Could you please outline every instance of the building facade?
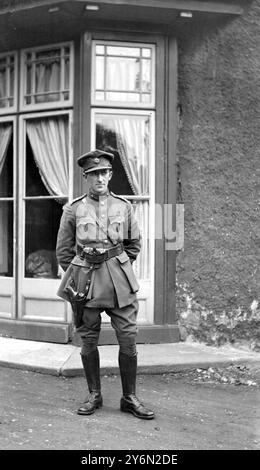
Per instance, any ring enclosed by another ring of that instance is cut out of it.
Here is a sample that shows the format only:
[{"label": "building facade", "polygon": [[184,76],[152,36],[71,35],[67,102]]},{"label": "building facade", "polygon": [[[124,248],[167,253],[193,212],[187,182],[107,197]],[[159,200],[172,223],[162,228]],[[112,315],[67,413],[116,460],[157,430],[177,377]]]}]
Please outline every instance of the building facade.
[{"label": "building facade", "polygon": [[[162,228],[165,223],[165,206],[173,208],[173,233],[176,228],[176,202],[187,204],[189,221],[189,191],[182,156],[190,127],[194,125],[196,110],[190,107],[189,99],[196,90],[188,65],[198,67],[198,54],[202,44],[210,44],[212,35],[224,38],[224,31],[228,31],[246,16],[252,2],[234,1],[105,1],[89,2],[84,0],[56,1],[44,0],[26,1],[7,0],[0,3],[0,245],[0,322],[2,334],[19,338],[67,343],[72,337],[72,319],[70,306],[55,296],[62,274],[55,257],[56,238],[63,205],[84,192],[81,175],[75,161],[79,155],[94,148],[113,147],[116,151],[114,173],[110,187],[115,193],[123,195],[133,203],[143,236],[143,247],[135,268],[140,285],[139,298],[139,342],[171,342],[180,340],[180,320],[183,310],[178,312],[179,300],[184,296],[177,290],[185,284],[185,273],[181,277],[176,292],[176,257],[180,259],[177,266],[185,265],[185,250],[180,256],[176,250],[167,249],[168,238]],[[101,343],[113,343],[115,339],[105,314]],[[180,199],[180,184],[186,192],[187,201]],[[223,48],[228,51],[229,43],[223,39]],[[210,112],[204,102],[204,109]]]}]

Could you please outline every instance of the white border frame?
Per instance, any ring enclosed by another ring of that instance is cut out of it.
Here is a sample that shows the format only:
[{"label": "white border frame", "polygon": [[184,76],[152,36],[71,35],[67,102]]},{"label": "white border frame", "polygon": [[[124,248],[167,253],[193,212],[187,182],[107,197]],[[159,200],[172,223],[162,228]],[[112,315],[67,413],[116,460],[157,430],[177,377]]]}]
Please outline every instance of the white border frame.
[{"label": "white border frame", "polygon": [[16,292],[15,289],[15,281],[17,261],[16,254],[16,248],[18,242],[16,238],[17,222],[17,203],[16,205],[17,197],[17,187],[16,183],[17,179],[17,148],[16,144],[17,140],[17,120],[15,116],[0,116],[0,123],[7,122],[12,123],[13,127],[13,197],[1,197],[0,201],[8,201],[13,200],[13,276],[11,277],[0,276],[1,287],[6,283],[6,287],[12,283],[12,288],[10,285],[12,308],[12,312],[0,312],[0,318],[10,318],[16,316],[15,307],[16,304],[15,299]]},{"label": "white border frame", "polygon": [[[91,76],[91,104],[96,107],[100,106],[102,107],[107,106],[112,107],[116,107],[136,109],[155,109],[156,85],[155,69],[156,53],[156,44],[148,42],[147,43],[134,41],[118,41],[102,39],[96,39],[92,41],[92,62],[91,67],[92,71]],[[96,79],[95,54],[95,45],[105,45],[123,47],[148,47],[152,49],[151,68],[151,88],[152,90],[151,95],[152,99],[150,104],[142,103],[119,101],[109,101],[95,100],[95,90],[94,88]]]},{"label": "white border frame", "polygon": [[[43,110],[72,107],[74,102],[74,56],[75,58],[74,49],[74,45],[73,41],[68,41],[60,43],[49,44],[37,47],[28,48],[21,50],[20,77],[20,112]],[[35,104],[30,104],[28,105],[24,104],[24,98],[26,87],[25,59],[25,55],[29,52],[41,51],[47,51],[52,49],[56,47],[68,47],[69,45],[70,49],[70,99],[65,101],[55,101],[43,103]]]},{"label": "white border frame", "polygon": [[[143,110],[136,109],[100,108],[95,107],[91,111],[91,150],[95,149],[96,136],[95,133],[95,115],[98,114],[134,115],[143,116],[150,116],[151,131],[150,148],[150,156],[151,160],[150,165],[150,194],[144,199],[149,201],[150,205],[149,210],[150,225],[149,230],[150,248],[149,252],[150,260],[150,279],[140,279],[140,282],[146,285],[150,283],[149,290],[151,294],[146,320],[149,324],[153,324],[154,314],[154,288],[155,254],[155,111],[147,109]],[[145,196],[137,196],[139,195],[130,198],[137,200],[143,200]],[[141,293],[140,300],[143,296]]]},{"label": "white border frame", "polygon": [[14,57],[14,103],[12,107],[10,107],[0,108],[0,116],[9,114],[16,113],[18,108],[18,55],[17,51],[9,51],[11,52],[1,53],[0,55],[0,59],[9,56],[13,55]]}]

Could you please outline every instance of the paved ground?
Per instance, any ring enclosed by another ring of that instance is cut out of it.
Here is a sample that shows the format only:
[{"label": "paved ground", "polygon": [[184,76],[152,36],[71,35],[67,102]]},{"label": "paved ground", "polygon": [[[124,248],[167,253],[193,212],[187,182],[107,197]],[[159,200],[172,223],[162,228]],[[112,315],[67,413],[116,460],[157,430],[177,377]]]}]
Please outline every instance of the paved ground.
[{"label": "paved ground", "polygon": [[[226,365],[234,363],[255,363],[260,365],[260,353],[243,349],[235,348],[229,345],[218,347],[206,346],[204,343],[187,342],[155,344],[137,344],[138,356],[138,373],[153,373],[176,372],[197,367],[207,367],[218,364]],[[80,347],[74,346],[70,344],[58,344],[52,343],[22,340],[0,337],[0,365],[56,375],[71,376],[77,376],[83,374],[80,352]],[[118,345],[105,345],[99,347],[101,362],[101,373],[104,374],[118,373]]]},{"label": "paved ground", "polygon": [[131,415],[120,412],[119,403],[121,393],[120,382],[118,375],[103,376],[102,381],[104,400],[104,406],[93,415],[86,417],[78,416],[75,412],[79,402],[85,395],[86,390],[84,377],[67,378],[8,368],[0,366],[0,449],[31,449],[45,450],[49,449],[106,450],[134,450],[138,449],[149,450],[160,449],[167,450],[192,449],[196,450],[217,449],[260,449],[260,375],[259,366],[249,366],[234,365],[224,368],[212,367],[205,370],[199,369],[183,372],[138,376],[138,394],[148,405],[153,407],[156,413],[156,419],[149,421],[138,420]]}]

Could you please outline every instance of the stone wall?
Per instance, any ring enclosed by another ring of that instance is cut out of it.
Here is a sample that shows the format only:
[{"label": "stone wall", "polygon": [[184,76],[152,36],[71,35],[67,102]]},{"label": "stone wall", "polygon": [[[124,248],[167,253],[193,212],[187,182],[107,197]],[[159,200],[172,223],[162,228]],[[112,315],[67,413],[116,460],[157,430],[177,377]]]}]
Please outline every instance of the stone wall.
[{"label": "stone wall", "polygon": [[260,351],[260,0],[253,2],[243,16],[217,24],[211,29],[201,28],[179,36],[179,103],[182,114],[178,143],[178,153],[183,200],[185,207],[185,237],[184,250],[177,255],[177,312],[183,340],[188,337],[211,344],[237,343]]}]

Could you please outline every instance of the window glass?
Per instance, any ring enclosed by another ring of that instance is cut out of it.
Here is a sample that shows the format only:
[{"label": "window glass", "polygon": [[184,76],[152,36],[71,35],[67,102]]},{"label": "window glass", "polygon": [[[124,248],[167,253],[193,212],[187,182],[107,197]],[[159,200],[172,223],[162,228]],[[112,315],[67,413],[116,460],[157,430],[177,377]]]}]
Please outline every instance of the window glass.
[{"label": "window glass", "polygon": [[66,202],[66,199],[57,200],[49,199],[40,199],[36,200],[30,200],[26,201],[25,214],[25,276],[36,278],[58,278],[58,267],[55,253],[56,241],[60,220],[62,213],[62,205]]},{"label": "window glass", "polygon": [[0,198],[0,276],[4,276],[13,277],[13,223],[14,219],[13,208],[13,201],[3,201],[2,202]]},{"label": "window glass", "polygon": [[0,148],[0,198],[7,197],[13,197],[13,137],[11,133],[12,131],[12,126],[9,124],[0,123],[0,141],[1,139]]},{"label": "window glass", "polygon": [[62,213],[62,206],[68,200],[69,182],[69,167],[68,163],[69,143],[69,120],[67,114],[46,117],[28,118],[26,122],[26,151],[25,160],[26,164],[25,173],[26,178],[25,185],[25,277],[42,278],[55,278],[59,276],[55,251],[56,247],[56,240]]},{"label": "window glass", "polygon": [[[13,225],[14,221],[13,204],[13,127],[12,123],[1,122],[0,125],[0,276],[6,276],[10,277],[13,276]],[[4,200],[7,198],[12,200]]]},{"label": "window glass", "polygon": [[10,108],[14,106],[14,77],[15,61],[15,57],[13,54],[0,57],[0,108]]},{"label": "window glass", "polygon": [[31,146],[27,136],[26,143],[26,196],[48,196],[49,194],[47,190],[42,181],[39,171],[38,167],[36,165]]},{"label": "window glass", "polygon": [[150,255],[150,239],[149,235],[150,227],[150,212],[149,201],[145,200],[137,201],[133,201],[133,205],[136,219],[138,223],[142,237],[142,248],[138,257],[136,261],[133,265],[134,271],[138,279],[150,279],[150,268],[151,264]]}]

